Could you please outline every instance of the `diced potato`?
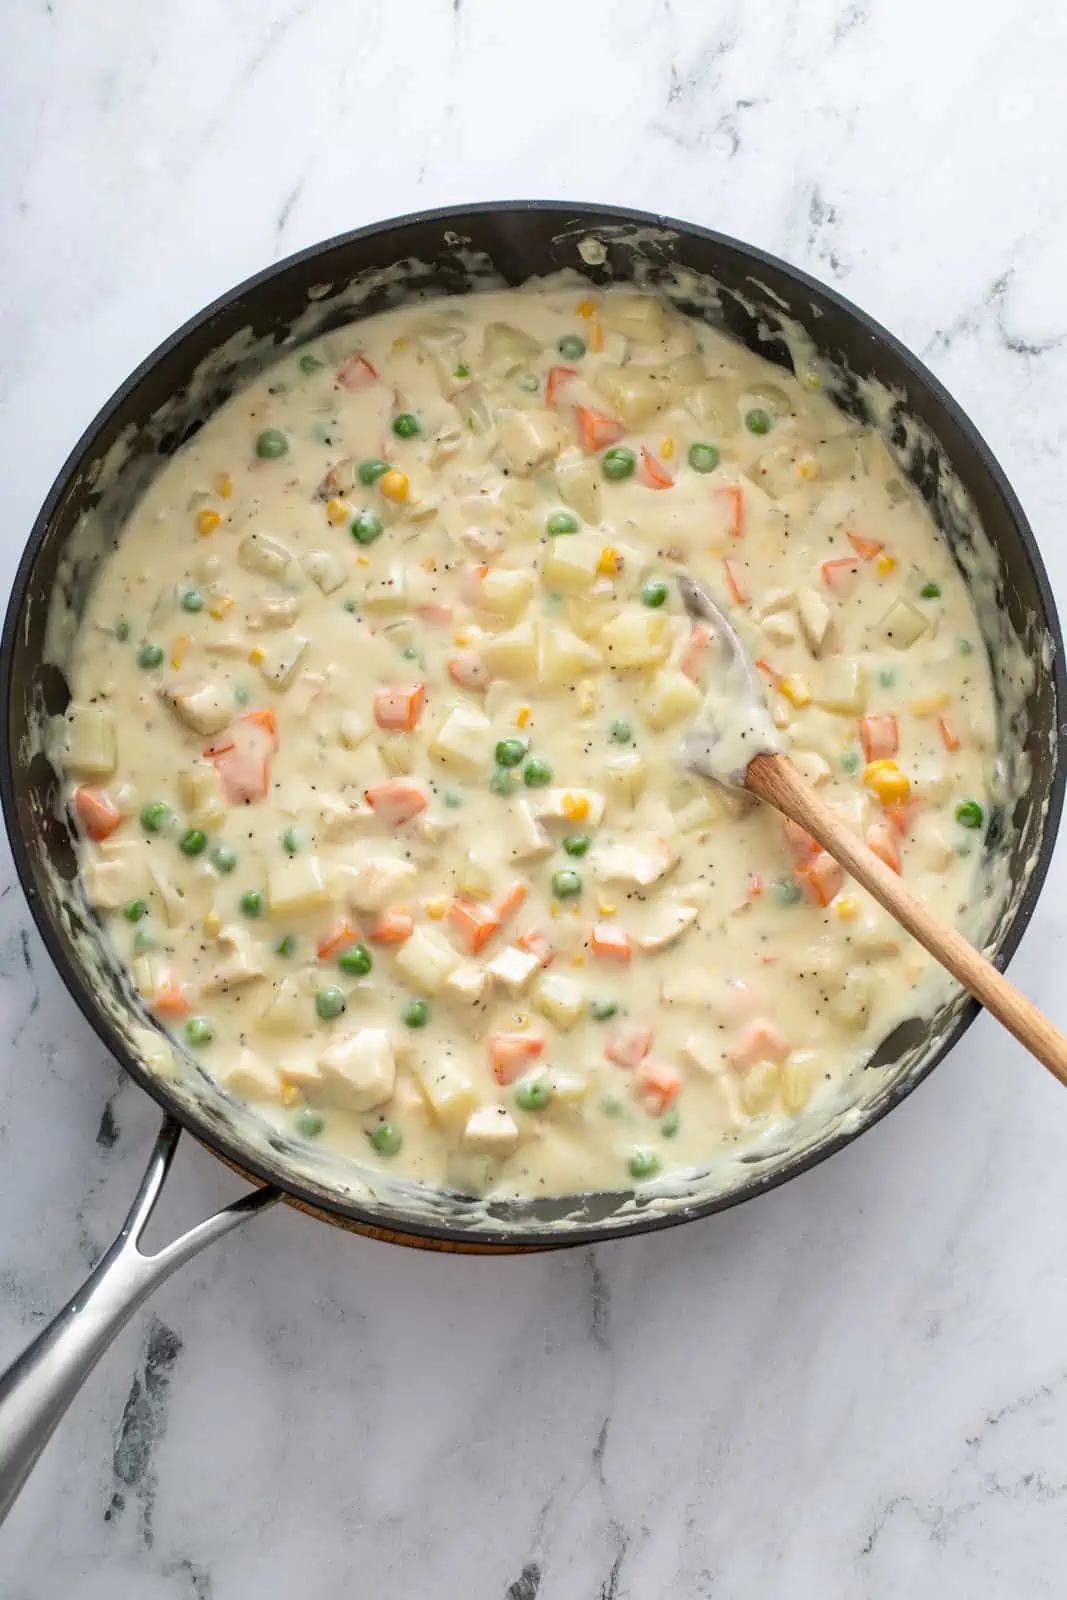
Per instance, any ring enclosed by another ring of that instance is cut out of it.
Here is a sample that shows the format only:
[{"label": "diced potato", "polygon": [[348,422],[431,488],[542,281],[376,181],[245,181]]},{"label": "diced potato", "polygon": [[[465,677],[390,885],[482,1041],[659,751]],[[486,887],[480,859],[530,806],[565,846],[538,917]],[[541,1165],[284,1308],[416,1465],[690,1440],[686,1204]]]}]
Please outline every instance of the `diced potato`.
[{"label": "diced potato", "polygon": [[460,959],[452,948],[433,935],[418,928],[410,938],[396,950],[395,968],[411,986],[429,995],[435,995],[443,986],[450,975],[460,965]]},{"label": "diced potato", "polygon": [[726,1070],[725,1054],[719,1037],[709,1031],[695,1031],[686,1037],[680,1050],[684,1061],[706,1075],[716,1077]]},{"label": "diced potato", "polygon": [[494,745],[492,723],[480,710],[467,707],[456,707],[451,710],[435,735],[430,746],[431,754],[444,764],[473,775],[487,772],[491,765]]},{"label": "diced potato", "polygon": [[285,977],[276,985],[266,1006],[257,1019],[256,1025],[259,1030],[271,1034],[302,1031],[306,1028],[313,1013],[309,996],[305,994],[294,978]]},{"label": "diced potato", "polygon": [[280,916],[300,914],[327,905],[330,898],[322,863],[315,855],[296,855],[269,871],[267,875],[267,901],[271,914]]},{"label": "diced potato", "polygon": [[815,702],[825,710],[841,715],[858,716],[865,710],[867,702],[867,688],[865,671],[860,663],[842,658],[833,658],[821,664],[815,688]]},{"label": "diced potato", "polygon": [[833,646],[832,623],[832,614],[828,605],[821,595],[812,588],[802,587],[796,591],[796,608],[808,647],[814,656],[819,657]]},{"label": "diced potato", "polygon": [[490,372],[507,374],[516,368],[524,366],[541,354],[543,348],[540,342],[524,330],[504,322],[493,322],[486,325],[483,340],[481,358],[482,365]]},{"label": "diced potato", "polygon": [[594,864],[599,875],[603,880],[627,883],[639,888],[646,888],[659,881],[677,864],[678,855],[666,839],[653,834],[633,834],[629,839],[599,848],[594,856]]},{"label": "diced potato", "polygon": [[113,910],[124,904],[131,896],[129,889],[130,874],[120,860],[101,860],[89,858],[83,864],[81,874],[82,884],[90,904],[100,909]]},{"label": "diced potato", "polygon": [[472,1112],[467,1121],[461,1140],[461,1148],[466,1152],[485,1155],[497,1159],[504,1159],[517,1149],[519,1142],[519,1131],[514,1119],[504,1106],[485,1105]]},{"label": "diced potato", "polygon": [[473,899],[487,898],[493,891],[493,876],[484,850],[472,846],[466,853],[456,872],[456,890],[459,895]]},{"label": "diced potato", "polygon": [[565,627],[553,625],[542,630],[539,680],[543,686],[550,687],[571,683],[575,678],[599,669],[601,662],[599,651]]},{"label": "diced potato", "polygon": [[164,1036],[155,1029],[137,1027],[130,1030],[131,1042],[139,1058],[150,1072],[166,1080],[174,1080],[178,1075],[178,1066],[173,1048]]},{"label": "diced potato", "polygon": [[354,750],[365,740],[371,731],[371,723],[368,717],[359,711],[346,710],[341,713],[338,725],[338,735],[340,743],[347,749]]},{"label": "diced potato", "polygon": [[644,716],[649,726],[656,730],[663,730],[695,714],[701,705],[702,695],[699,686],[680,671],[663,669],[656,673],[643,699]]},{"label": "diced potato", "polygon": [[514,995],[522,993],[542,966],[538,955],[514,945],[509,945],[495,955],[487,965],[486,970],[489,978]]},{"label": "diced potato", "polygon": [[872,988],[870,974],[857,969],[851,969],[844,974],[842,980],[830,995],[829,1008],[834,1017],[845,1025],[859,1029],[865,1025],[870,1015]]},{"label": "diced potato", "polygon": [[636,805],[644,791],[648,780],[648,769],[643,757],[639,753],[631,751],[611,758],[605,763],[604,773],[607,785],[613,796],[631,806]]},{"label": "diced potato", "polygon": [[697,912],[694,907],[664,902],[654,907],[654,913],[644,931],[637,939],[638,946],[645,952],[656,952],[673,944],[696,922]]},{"label": "diced potato", "polygon": [[722,436],[736,427],[738,392],[736,385],[720,379],[708,379],[693,386],[685,396],[685,405],[696,421],[714,437]]},{"label": "diced potato", "polygon": [[394,566],[385,578],[369,582],[365,587],[362,598],[363,609],[376,615],[388,615],[404,611],[409,603],[407,570],[401,565]]},{"label": "diced potato", "polygon": [[184,883],[175,883],[157,860],[150,860],[147,868],[152,887],[162,902],[164,919],[168,926],[175,927],[183,925],[196,915],[210,891],[210,886],[204,878],[189,876]]},{"label": "diced potato", "polygon": [[224,992],[258,979],[264,975],[264,965],[248,931],[239,925],[222,926],[218,932],[216,942],[221,953],[219,963],[204,980],[203,987],[205,993]]},{"label": "diced potato", "polygon": [[654,343],[665,340],[668,330],[668,314],[665,306],[657,297],[646,293],[631,293],[613,290],[604,295],[600,308],[600,320],[604,328],[620,334],[635,342]]},{"label": "diced potato", "polygon": [[252,1101],[261,1100],[280,1102],[282,1090],[282,1078],[276,1067],[248,1049],[240,1049],[233,1058],[223,1057],[213,1071],[222,1087],[243,1099]]},{"label": "diced potato", "polygon": [[218,732],[230,721],[233,711],[232,698],[218,685],[205,680],[167,685],[160,689],[160,695],[185,725],[200,735],[207,736]]},{"label": "diced potato", "polygon": [[282,542],[270,535],[262,532],[254,532],[245,536],[238,545],[237,558],[238,564],[246,570],[262,576],[277,578],[284,573],[292,558],[291,551]]},{"label": "diced potato", "polygon": [[569,593],[588,593],[596,582],[603,541],[598,534],[579,533],[550,539],[545,549],[541,564],[541,577],[543,588]]},{"label": "diced potato", "polygon": [[830,781],[832,773],[829,763],[818,753],[812,750],[794,748],[791,753],[791,760],[808,782],[818,787]]},{"label": "diced potato", "polygon": [[226,817],[228,807],[217,770],[209,761],[201,760],[179,774],[178,785],[180,798],[189,822],[196,827],[209,829],[219,826]]},{"label": "diced potato", "polygon": [[615,414],[631,429],[640,430],[658,414],[674,403],[677,395],[677,384],[666,367],[643,366],[632,362],[621,366],[603,362],[596,374],[593,384],[608,400]]},{"label": "diced potato", "polygon": [[463,429],[467,433],[479,436],[487,434],[492,426],[493,414],[484,390],[481,385],[474,383],[465,383],[452,395],[453,403],[459,415]]},{"label": "diced potato", "polygon": [[659,665],[666,659],[670,646],[670,629],[669,618],[661,613],[644,608],[628,607],[605,625],[601,632],[599,642],[604,661],[609,667],[620,670],[640,669]]},{"label": "diced potato", "polygon": [[377,742],[377,748],[386,771],[394,775],[407,775],[414,769],[414,749],[412,740],[406,733],[382,736]]},{"label": "diced potato", "polygon": [[550,836],[538,819],[532,801],[519,800],[512,811],[513,825],[511,832],[511,854],[516,860],[525,862],[539,860],[552,853],[553,846]]},{"label": "diced potato", "polygon": [[349,904],[357,910],[367,912],[380,911],[408,891],[417,875],[417,868],[409,862],[392,856],[375,856],[360,863],[354,867],[348,886],[347,896]]},{"label": "diced potato", "polygon": [[266,654],[263,660],[258,663],[260,672],[266,681],[279,688],[285,689],[292,681],[308,649],[310,641],[305,637],[293,635]]},{"label": "diced potato", "polygon": [[761,626],[764,635],[771,644],[788,645],[795,643],[798,637],[797,620],[790,611],[774,611],[764,619]]},{"label": "diced potato", "polygon": [[886,642],[898,650],[909,649],[927,629],[927,619],[905,599],[898,598],[878,624],[877,631]]},{"label": "diced potato", "polygon": [[521,410],[504,408],[497,411],[496,419],[498,451],[509,471],[525,476],[540,470],[556,457],[565,442],[565,436],[558,417],[548,409],[533,409]]},{"label": "diced potato", "polygon": [[307,552],[303,558],[303,565],[308,575],[324,594],[334,593],[345,582],[347,571],[341,559],[332,551],[318,549]]},{"label": "diced potato", "polygon": [[522,622],[510,630],[486,637],[479,645],[479,651],[490,675],[519,681],[536,677],[538,669],[538,635],[534,622]]},{"label": "diced potato", "polygon": [[741,1106],[747,1116],[757,1116],[769,1110],[778,1091],[781,1067],[770,1061],[759,1061],[746,1072],[740,1084],[739,1097]]},{"label": "diced potato", "polygon": [[289,706],[293,716],[304,717],[309,713],[312,706],[326,685],[326,677],[322,674],[303,670],[295,679],[289,692]]},{"label": "diced potato", "polygon": [[317,1062],[306,1055],[298,1055],[286,1053],[283,1071],[285,1081],[307,1091],[317,1091],[322,1088],[323,1077]]},{"label": "diced potato", "polygon": [[478,1105],[479,1097],[476,1089],[458,1063],[446,1053],[435,1052],[431,1061],[413,1061],[412,1069],[428,1105],[437,1121],[449,1132],[456,1133],[465,1126],[470,1115]]},{"label": "diced potato", "polygon": [[584,455],[560,462],[556,468],[556,486],[561,499],[587,523],[591,525],[599,524],[601,514],[601,496],[600,479],[594,463]]},{"label": "diced potato", "polygon": [[161,957],[153,953],[136,956],[131,964],[130,969],[136,991],[143,998],[151,998],[156,994],[168,976],[167,970]]},{"label": "diced potato", "polygon": [[586,1003],[584,990],[578,982],[562,974],[549,971],[543,973],[534,988],[533,1005],[544,1016],[562,1031],[568,1031],[574,1027],[584,1014]]},{"label": "diced potato", "polygon": [[318,831],[323,840],[332,843],[378,831],[376,815],[372,808],[363,802],[347,803],[342,799],[328,798],[323,801],[319,814]]},{"label": "diced potato", "polygon": [[464,962],[450,973],[444,984],[443,993],[469,1005],[479,1004],[485,997],[488,986],[488,977],[486,971],[476,962]]},{"label": "diced potato", "polygon": [[699,832],[720,824],[728,814],[710,788],[703,792],[696,794],[674,813],[674,825],[678,832],[687,834]]},{"label": "diced potato", "polygon": [[585,789],[552,788],[544,791],[540,797],[533,802],[536,817],[566,822],[583,827],[598,827],[603,820],[604,802],[603,796],[596,791]]},{"label": "diced potato", "polygon": [[316,1059],[322,1077],[324,1094],[340,1106],[355,1112],[370,1110],[392,1098],[395,1082],[395,1059],[389,1034],[385,1029],[365,1027],[330,1044]]},{"label": "diced potato", "polygon": [[109,711],[93,706],[86,706],[72,703],[67,707],[63,755],[67,769],[80,776],[107,776],[117,769],[117,742],[114,718]]},{"label": "diced potato", "polygon": [[957,829],[942,818],[921,816],[915,830],[914,856],[916,864],[921,869],[943,874],[952,864],[955,858]]},{"label": "diced potato", "polygon": [[283,597],[273,596],[261,597],[250,602],[245,612],[245,626],[252,632],[270,631],[288,628],[294,624],[301,609],[301,601],[296,595],[289,595]]},{"label": "diced potato", "polygon": [[478,608],[509,621],[515,621],[526,608],[533,593],[534,585],[533,577],[528,569],[495,568],[486,574],[478,588]]},{"label": "diced potato", "polygon": [[781,1069],[779,1089],[783,1108],[791,1115],[799,1115],[810,1101],[819,1078],[826,1075],[828,1065],[818,1051],[811,1050],[792,1052]]}]

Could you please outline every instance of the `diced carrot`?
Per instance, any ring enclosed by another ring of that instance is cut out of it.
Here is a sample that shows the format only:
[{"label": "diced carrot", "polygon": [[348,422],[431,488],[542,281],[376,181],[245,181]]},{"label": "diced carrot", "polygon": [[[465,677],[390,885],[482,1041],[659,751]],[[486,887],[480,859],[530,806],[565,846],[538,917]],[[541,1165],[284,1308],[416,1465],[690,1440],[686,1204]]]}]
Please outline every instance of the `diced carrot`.
[{"label": "diced carrot", "polygon": [[625,1022],[613,1029],[606,1042],[604,1052],[607,1059],[624,1068],[631,1069],[638,1066],[650,1052],[653,1036],[651,1028],[632,1022]]},{"label": "diced carrot", "polygon": [[81,786],[74,792],[73,805],[78,822],[83,832],[92,840],[99,841],[106,839],[117,829],[122,820],[121,812],[104,790],[90,786]]},{"label": "diced carrot", "polygon": [[727,532],[734,537],[741,537],[744,531],[744,493],[740,485],[728,485],[714,490],[715,503]]},{"label": "diced carrot", "polygon": [[396,827],[409,820],[427,808],[428,802],[426,795],[420,786],[409,778],[395,778],[365,790],[365,800],[387,826]]},{"label": "diced carrot", "polygon": [[488,687],[491,680],[489,672],[480,654],[475,650],[467,650],[447,661],[447,669],[451,678],[462,687],[475,692],[484,692]]},{"label": "diced carrot", "polygon": [[269,788],[269,759],[277,747],[276,715],[271,707],[246,713],[203,748],[203,754],[215,765],[225,796],[231,804],[246,804],[265,796]]},{"label": "diced carrot", "polygon": [[892,714],[863,715],[859,720],[859,728],[866,762],[890,758],[896,755],[899,749],[899,732],[897,718]]},{"label": "diced carrot", "polygon": [[870,539],[848,531],[846,537],[861,558],[868,561],[876,558],[885,548],[884,542]]},{"label": "diced carrot", "polygon": [[362,355],[355,355],[348,358],[337,371],[337,383],[348,391],[355,391],[367,387],[378,380],[379,374],[373,365]]},{"label": "diced carrot", "polygon": [[844,558],[823,562],[819,568],[824,584],[835,593],[847,593],[860,573],[860,563],[854,558]]},{"label": "diced carrot", "polygon": [[465,901],[457,900],[452,903],[449,910],[450,923],[471,953],[478,953],[500,928],[500,920],[491,907]]},{"label": "diced carrot", "polygon": [[664,490],[673,486],[675,480],[660,461],[643,445],[641,449],[637,476],[645,486],[655,490]]},{"label": "diced carrot", "polygon": [[459,580],[459,588],[461,597],[467,604],[476,605],[480,597],[482,584],[489,571],[489,567],[486,562],[468,564],[461,572]]},{"label": "diced carrot", "polygon": [[612,446],[622,438],[625,431],[621,423],[607,415],[591,408],[578,406],[575,413],[577,421],[581,446],[586,453],[594,453]]},{"label": "diced carrot", "polygon": [[675,1067],[666,1063],[644,1060],[635,1070],[633,1082],[633,1092],[642,1102],[649,1115],[660,1116],[670,1107],[681,1091],[683,1080],[680,1071]]},{"label": "diced carrot", "polygon": [[414,685],[384,689],[377,692],[374,701],[374,714],[377,725],[384,730],[413,732],[417,726],[426,697],[426,685],[421,683]]},{"label": "diced carrot", "polygon": [[546,934],[541,929],[531,929],[518,936],[514,941],[518,946],[528,952],[537,956],[543,968],[550,966],[555,959],[557,952]]},{"label": "diced carrot", "polygon": [[827,851],[819,851],[805,864],[795,868],[795,878],[818,906],[827,907],[841,889],[844,879],[843,869]]},{"label": "diced carrot", "polygon": [[318,943],[316,953],[319,960],[326,960],[338,954],[358,939],[358,930],[345,918],[337,925],[333,931]]},{"label": "diced carrot", "polygon": [[565,366],[553,366],[548,370],[545,389],[545,400],[547,405],[555,406],[560,390],[570,378],[578,375],[577,369]]},{"label": "diced carrot", "polygon": [[765,674],[776,687],[780,685],[783,680],[783,676],[764,658],[756,658],[754,665]]},{"label": "diced carrot", "polygon": [[451,605],[443,602],[417,606],[417,613],[423,621],[433,625],[446,625],[451,622],[453,615],[453,609]]},{"label": "diced carrot", "polygon": [[768,1019],[760,1017],[753,1020],[745,1030],[737,1048],[727,1053],[730,1064],[736,1071],[743,1071],[761,1061],[780,1063],[788,1057],[790,1046],[784,1036],[775,1024]]},{"label": "diced carrot", "polygon": [[802,864],[807,862],[818,853],[821,848],[816,840],[807,831],[787,817],[782,817],[782,827],[787,847],[795,862]]},{"label": "diced carrot", "polygon": [[946,750],[953,753],[959,750],[961,746],[961,742],[949,719],[940,715],[937,719],[937,725],[941,738]]},{"label": "diced carrot", "polygon": [[274,708],[269,707],[256,709],[245,714],[239,720],[265,729],[273,738],[277,738],[276,718]]},{"label": "diced carrot", "polygon": [[177,1018],[187,1015],[191,1008],[186,988],[172,979],[167,979],[160,984],[151,1002],[151,1008],[160,1016]]},{"label": "diced carrot", "polygon": [[867,830],[866,842],[869,849],[897,874],[901,873],[901,859],[898,834],[892,822],[883,817],[875,820]]},{"label": "diced carrot", "polygon": [[528,1065],[543,1053],[546,1041],[544,1036],[535,1032],[499,1032],[489,1036],[489,1049],[490,1059],[496,1081],[505,1087],[519,1077]]},{"label": "diced carrot", "polygon": [[884,814],[893,824],[899,834],[905,838],[909,836],[916,812],[919,804],[913,800],[904,803],[887,805],[883,808]]},{"label": "diced carrot", "polygon": [[747,605],[750,600],[750,594],[742,574],[737,564],[728,559],[723,559],[723,566],[727,585],[735,602],[740,605]]},{"label": "diced carrot", "polygon": [[701,681],[707,668],[710,644],[710,631],[701,625],[694,625],[680,663],[680,669],[684,675],[694,681]]},{"label": "diced carrot", "polygon": [[386,910],[381,913],[367,935],[372,942],[383,945],[397,945],[405,943],[414,933],[414,922],[411,916],[399,910]]},{"label": "diced carrot", "polygon": [[761,898],[764,892],[764,888],[762,876],[758,874],[749,874],[747,882],[746,893],[746,898],[751,901]]},{"label": "diced carrot", "polygon": [[496,915],[500,924],[505,924],[521,907],[525,902],[529,893],[528,885],[521,880],[517,880],[509,887],[496,906]]},{"label": "diced carrot", "polygon": [[632,940],[625,931],[612,922],[601,922],[593,926],[590,942],[590,947],[594,953],[603,958],[626,964],[630,962],[632,954]]}]

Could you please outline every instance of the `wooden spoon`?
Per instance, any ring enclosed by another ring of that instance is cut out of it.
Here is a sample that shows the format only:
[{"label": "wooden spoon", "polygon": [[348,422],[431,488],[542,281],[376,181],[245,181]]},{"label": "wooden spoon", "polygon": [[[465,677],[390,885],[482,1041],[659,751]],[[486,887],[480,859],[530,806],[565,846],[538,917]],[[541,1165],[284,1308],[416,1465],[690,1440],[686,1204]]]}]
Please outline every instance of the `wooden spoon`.
[{"label": "wooden spoon", "polygon": [[686,738],[682,758],[689,769],[724,785],[751,792],[803,828],[1017,1038],[1061,1083],[1067,1086],[1067,1038],[954,928],[946,923],[905,887],[899,876],[840,821],[780,748],[755,668],[733,626],[701,585],[688,577],[678,581],[688,613],[706,626],[719,658],[702,719]]}]

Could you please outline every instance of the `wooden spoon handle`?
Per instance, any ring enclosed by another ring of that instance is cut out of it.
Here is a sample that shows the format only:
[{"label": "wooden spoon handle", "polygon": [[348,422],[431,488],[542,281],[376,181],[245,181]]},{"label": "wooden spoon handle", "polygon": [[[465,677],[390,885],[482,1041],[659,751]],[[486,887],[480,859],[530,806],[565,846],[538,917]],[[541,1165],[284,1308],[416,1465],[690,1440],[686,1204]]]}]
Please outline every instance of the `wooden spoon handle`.
[{"label": "wooden spoon handle", "polygon": [[745,787],[808,831],[858,882],[950,972],[1066,1087],[1067,1083],[1067,1038],[1018,990],[954,928],[945,923],[903,885],[901,879],[831,812],[808,782],[785,756],[764,754],[753,759],[746,772]]}]

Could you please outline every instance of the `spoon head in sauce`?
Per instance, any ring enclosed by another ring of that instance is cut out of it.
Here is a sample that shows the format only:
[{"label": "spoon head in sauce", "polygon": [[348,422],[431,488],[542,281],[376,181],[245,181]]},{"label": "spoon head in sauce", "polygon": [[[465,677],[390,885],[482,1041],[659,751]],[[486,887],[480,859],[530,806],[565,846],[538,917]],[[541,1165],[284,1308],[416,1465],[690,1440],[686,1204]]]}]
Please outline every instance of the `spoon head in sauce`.
[{"label": "spoon head in sauce", "polygon": [[677,580],[686,610],[695,623],[707,631],[710,653],[710,670],[704,702],[682,745],[681,760],[691,771],[732,788],[744,789],[748,765],[756,755],[781,753],[781,742],[771,719],[755,664],[731,623],[702,585],[685,575]]}]

